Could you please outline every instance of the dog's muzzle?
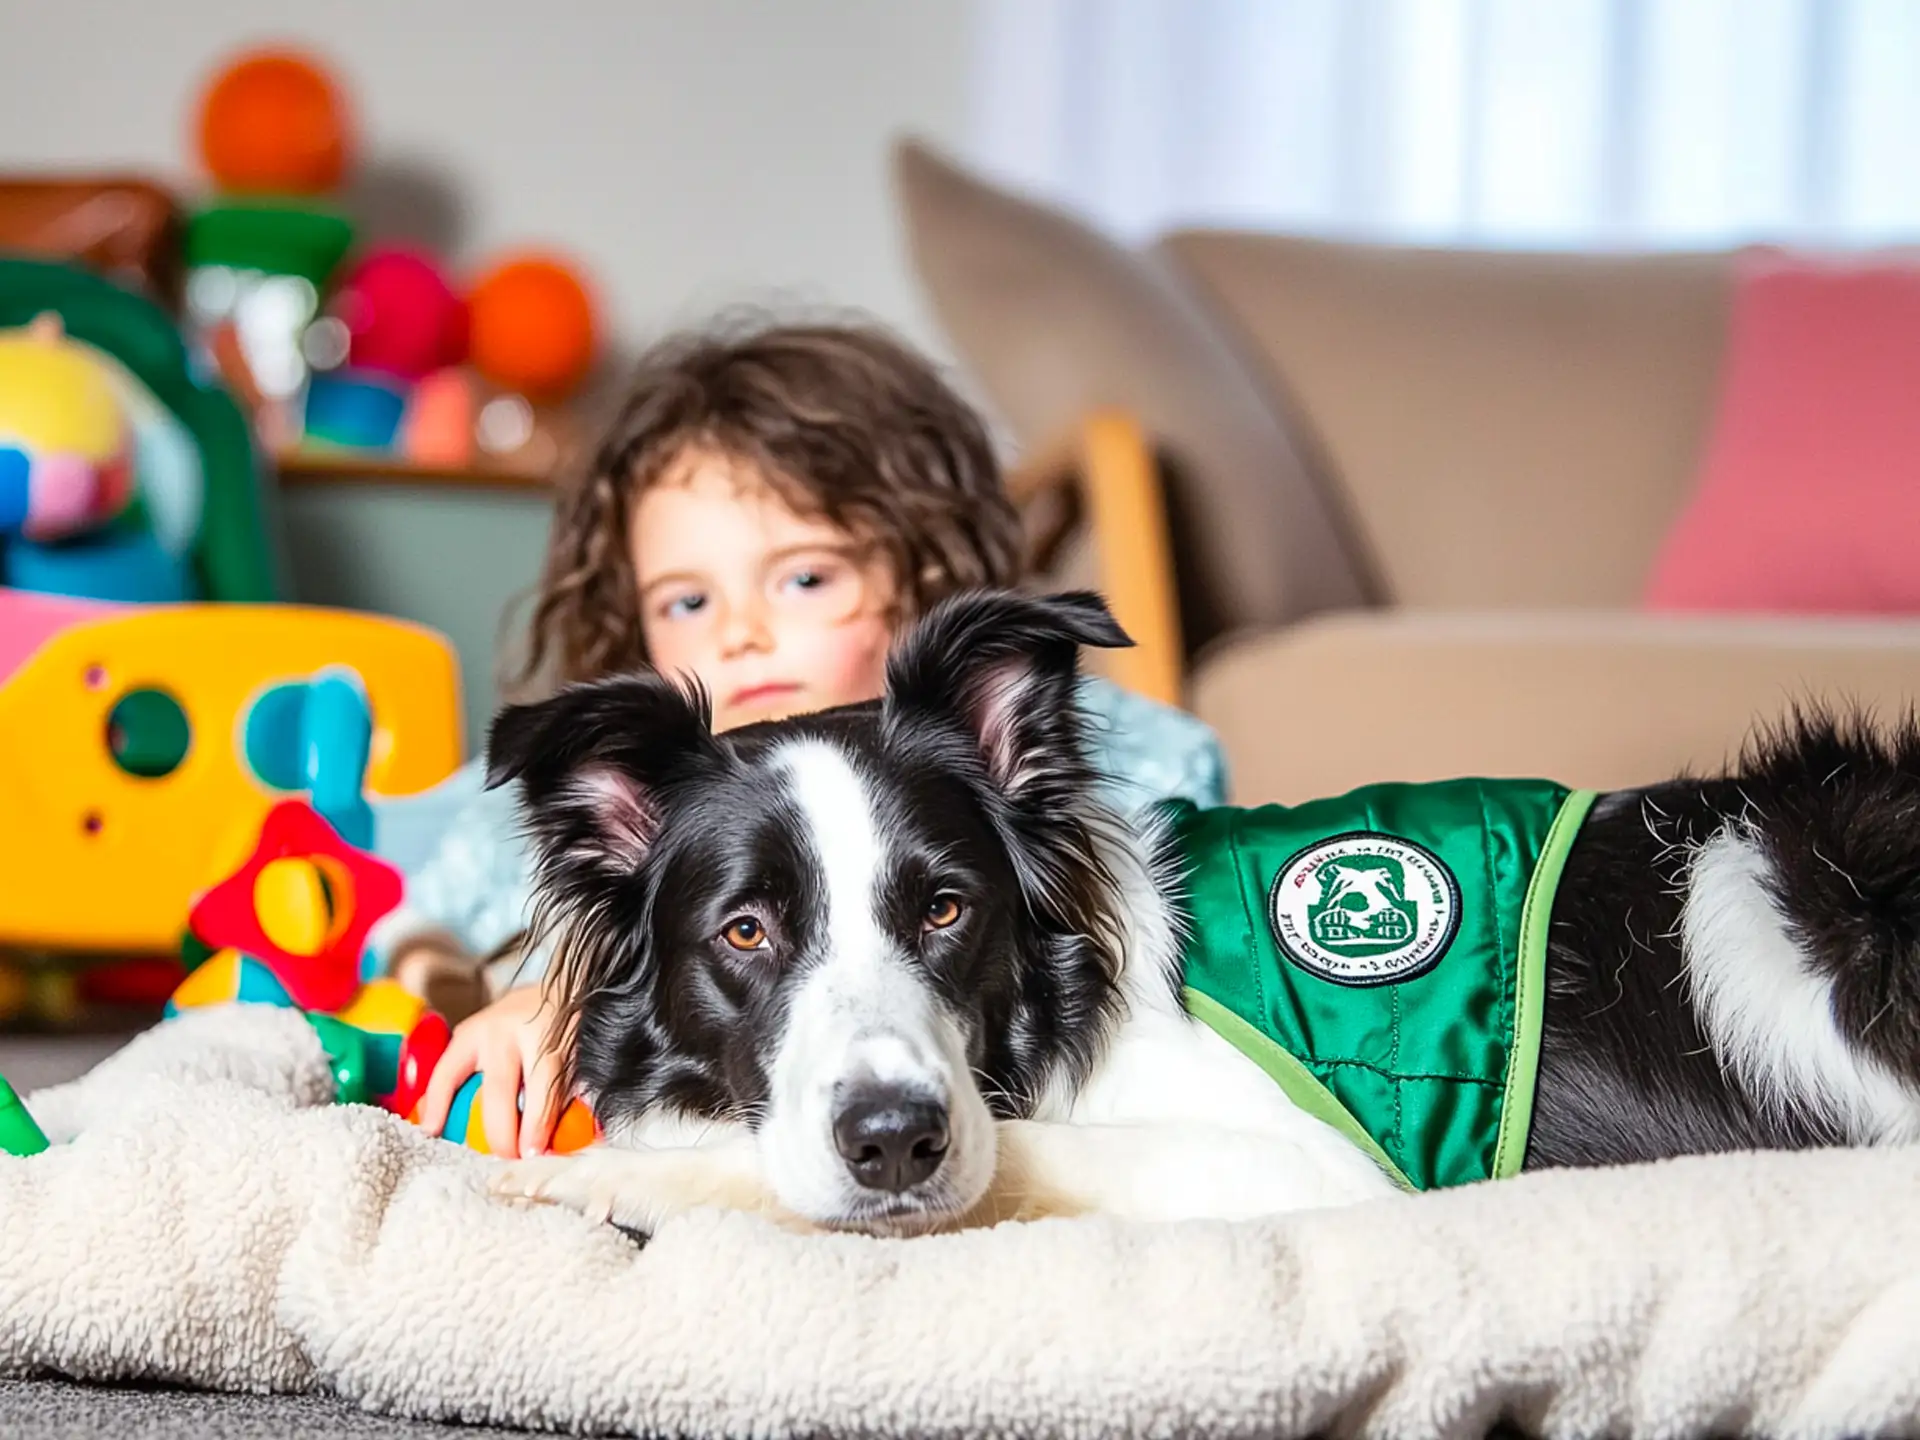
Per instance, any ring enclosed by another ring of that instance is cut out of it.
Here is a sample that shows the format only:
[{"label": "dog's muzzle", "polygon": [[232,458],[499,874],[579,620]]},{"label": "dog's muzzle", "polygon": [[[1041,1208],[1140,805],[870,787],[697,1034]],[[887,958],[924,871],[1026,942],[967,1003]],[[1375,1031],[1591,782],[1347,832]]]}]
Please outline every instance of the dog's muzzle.
[{"label": "dog's muzzle", "polygon": [[891,1088],[861,1087],[845,1095],[837,1109],[832,1123],[835,1145],[853,1179],[863,1188],[897,1195],[927,1181],[938,1171],[949,1149],[949,1117],[946,1105],[923,1095]]}]

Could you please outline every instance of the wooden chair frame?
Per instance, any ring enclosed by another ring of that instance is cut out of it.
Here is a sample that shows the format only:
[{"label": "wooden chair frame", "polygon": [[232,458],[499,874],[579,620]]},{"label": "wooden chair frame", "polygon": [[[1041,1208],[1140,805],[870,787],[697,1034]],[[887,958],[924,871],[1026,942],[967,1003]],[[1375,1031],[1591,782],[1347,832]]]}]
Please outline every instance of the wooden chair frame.
[{"label": "wooden chair frame", "polygon": [[1028,525],[1028,573],[1045,573],[1053,568],[1069,539],[1082,524],[1091,536],[1097,584],[1135,646],[1106,656],[1105,673],[1124,688],[1168,705],[1183,705],[1185,661],[1164,496],[1152,444],[1143,426],[1129,412],[1109,409],[1089,412],[1064,436],[1015,467],[1008,476],[1008,492]]}]

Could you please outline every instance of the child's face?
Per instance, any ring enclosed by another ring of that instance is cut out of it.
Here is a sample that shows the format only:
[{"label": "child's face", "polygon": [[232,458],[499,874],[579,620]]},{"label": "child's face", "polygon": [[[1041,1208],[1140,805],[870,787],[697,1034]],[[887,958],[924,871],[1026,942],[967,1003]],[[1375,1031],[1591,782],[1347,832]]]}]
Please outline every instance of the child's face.
[{"label": "child's face", "polygon": [[894,587],[883,561],[865,557],[853,538],[822,520],[803,517],[790,510],[750,466],[697,450],[640,496],[630,537],[646,647],[657,670],[696,676],[712,693],[716,730],[872,699],[882,694]]}]

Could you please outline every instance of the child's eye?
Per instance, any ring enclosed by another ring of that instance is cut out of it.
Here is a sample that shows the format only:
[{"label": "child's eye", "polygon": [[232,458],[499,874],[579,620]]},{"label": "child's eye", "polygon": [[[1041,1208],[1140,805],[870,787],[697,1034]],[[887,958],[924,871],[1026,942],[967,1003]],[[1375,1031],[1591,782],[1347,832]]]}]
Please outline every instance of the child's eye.
[{"label": "child's eye", "polygon": [[861,589],[854,572],[843,566],[826,563],[814,563],[798,567],[782,575],[778,584],[779,592],[790,599],[812,602],[831,601],[837,604],[857,604]]},{"label": "child's eye", "polygon": [[699,593],[689,593],[672,598],[663,605],[661,613],[668,619],[682,618],[696,614],[705,609],[708,603],[707,596]]},{"label": "child's eye", "polygon": [[838,569],[828,566],[810,565],[790,572],[783,579],[782,588],[801,593],[814,593],[830,587],[841,578]]}]

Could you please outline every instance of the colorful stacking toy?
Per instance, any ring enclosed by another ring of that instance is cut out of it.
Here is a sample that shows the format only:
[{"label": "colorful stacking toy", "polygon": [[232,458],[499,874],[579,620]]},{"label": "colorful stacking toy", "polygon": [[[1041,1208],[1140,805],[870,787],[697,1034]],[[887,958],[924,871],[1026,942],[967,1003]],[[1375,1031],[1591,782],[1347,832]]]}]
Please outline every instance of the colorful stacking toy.
[{"label": "colorful stacking toy", "polygon": [[[283,800],[268,812],[250,853],[229,876],[203,893],[192,907],[184,950],[198,961],[168,1002],[168,1014],[217,1003],[258,1003],[300,1009],[313,1026],[327,1056],[338,1103],[375,1104],[417,1123],[419,1101],[452,1036],[447,1022],[395,981],[377,975],[366,941],[373,924],[399,906],[405,885],[398,871],[369,852],[373,822],[360,787],[370,752],[372,724],[364,689],[351,672],[329,671],[262,697],[242,738],[251,765],[287,788],[304,781],[310,798]],[[481,1079],[476,1075],[458,1092],[444,1132],[447,1139],[486,1153],[493,1149],[471,1112]],[[562,1152],[590,1145],[598,1133],[588,1107],[576,1100],[561,1117],[551,1147]]]}]

